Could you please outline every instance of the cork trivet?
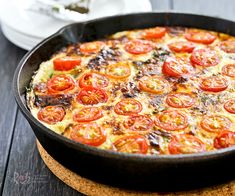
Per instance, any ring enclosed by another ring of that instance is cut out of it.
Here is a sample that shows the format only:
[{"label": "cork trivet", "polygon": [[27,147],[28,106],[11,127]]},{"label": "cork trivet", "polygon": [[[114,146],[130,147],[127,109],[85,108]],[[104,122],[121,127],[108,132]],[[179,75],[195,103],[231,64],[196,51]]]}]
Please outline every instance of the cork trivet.
[{"label": "cork trivet", "polygon": [[161,195],[168,196],[183,196],[187,195],[192,196],[199,196],[197,195],[204,196],[235,196],[235,181],[231,182],[230,183],[212,187],[192,191],[180,192],[165,193],[149,192],[138,192],[130,190],[127,190],[109,186],[95,182],[80,176],[66,168],[59,163],[50,156],[40,144],[37,140],[37,146],[40,154],[44,162],[51,171],[56,176],[66,184],[81,193],[91,196],[120,196],[157,196]]}]

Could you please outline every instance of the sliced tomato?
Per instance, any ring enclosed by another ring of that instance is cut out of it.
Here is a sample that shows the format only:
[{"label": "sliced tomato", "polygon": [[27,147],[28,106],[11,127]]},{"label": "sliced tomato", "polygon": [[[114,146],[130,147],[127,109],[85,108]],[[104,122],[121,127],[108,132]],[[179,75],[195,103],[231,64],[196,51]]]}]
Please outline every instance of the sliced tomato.
[{"label": "sliced tomato", "polygon": [[94,122],[90,122],[92,123],[85,123],[79,124],[72,126],[72,130],[70,134],[71,139],[77,142],[92,146],[98,146],[105,142],[106,140],[106,136],[104,133],[104,132],[100,126]]},{"label": "sliced tomato", "polygon": [[145,54],[151,51],[152,51],[153,47],[151,42],[146,40],[132,40],[128,42],[124,47],[125,50],[129,53],[137,55],[141,54]]},{"label": "sliced tomato", "polygon": [[81,44],[80,49],[80,50],[82,53],[88,55],[86,54],[98,53],[104,46],[105,45],[104,42],[100,41],[95,41],[93,42],[89,42]]},{"label": "sliced tomato", "polygon": [[195,46],[193,43],[185,41],[175,41],[177,42],[173,42],[169,44],[168,45],[169,49],[174,52],[179,53],[183,52],[183,53],[185,52],[190,53],[194,50]]},{"label": "sliced tomato", "polygon": [[167,104],[172,107],[177,108],[186,108],[190,107],[195,103],[195,99],[193,98],[191,94],[187,93],[171,93],[170,95],[169,93],[166,99]]},{"label": "sliced tomato", "polygon": [[212,92],[219,92],[224,90],[227,89],[228,85],[228,83],[226,79],[218,76],[212,76],[210,77],[209,77],[202,79],[199,86],[202,90]]},{"label": "sliced tomato", "polygon": [[137,135],[129,135],[120,138],[113,143],[114,149],[119,152],[129,153],[140,154],[146,154],[148,150],[148,145],[147,141],[143,136]]},{"label": "sliced tomato", "polygon": [[96,73],[86,73],[83,75],[82,76],[79,81],[79,85],[81,88],[86,87],[92,87],[99,88],[103,88],[108,86],[109,82],[108,78],[103,75]]},{"label": "sliced tomato", "polygon": [[51,93],[65,93],[70,91],[74,89],[75,87],[75,83],[71,77],[64,75],[58,75],[54,76],[50,79],[48,80],[47,84],[48,92]]},{"label": "sliced tomato", "polygon": [[173,58],[171,57],[166,59],[162,67],[162,71],[165,75],[173,77],[180,77],[189,74],[193,72],[193,67],[185,60],[187,59],[179,58]]},{"label": "sliced tomato", "polygon": [[155,75],[153,76],[145,76],[141,78],[139,82],[139,86],[140,90],[151,93],[156,94],[162,94],[168,92],[170,88],[170,86],[169,82],[162,77]]},{"label": "sliced tomato", "polygon": [[130,116],[123,124],[125,128],[129,131],[132,131],[138,133],[139,131],[139,133],[147,131],[151,129],[153,125],[153,122],[151,118],[146,115],[133,115],[135,116]]},{"label": "sliced tomato", "polygon": [[231,40],[222,41],[220,45],[220,48],[227,53],[235,53],[235,39],[229,39]]},{"label": "sliced tomato", "polygon": [[194,50],[191,56],[190,55],[190,60],[193,65],[208,67],[209,66],[214,66],[220,63],[220,58],[216,53],[215,51],[208,49],[197,49],[199,50]]},{"label": "sliced tomato", "polygon": [[54,69],[58,71],[68,71],[75,68],[76,66],[80,65],[81,61],[81,58],[79,57],[65,56],[67,57],[62,57],[54,59],[53,61]]},{"label": "sliced tomato", "polygon": [[156,28],[151,28],[144,30],[142,34],[142,38],[147,39],[158,39],[163,37],[166,33],[166,28],[162,27],[154,27]]},{"label": "sliced tomato", "polygon": [[127,115],[127,116],[131,115],[136,114],[142,111],[142,104],[138,101],[134,99],[124,99],[122,100],[115,105],[114,110],[117,114],[122,115]]},{"label": "sliced tomato", "polygon": [[170,142],[168,146],[168,151],[169,149],[170,154],[185,154],[198,153],[206,151],[206,145],[198,138],[194,136],[187,134],[179,134],[181,135],[176,135],[172,137]]},{"label": "sliced tomato", "polygon": [[225,111],[226,110],[230,113],[235,114],[235,100],[233,99],[232,99],[228,101],[224,104]]},{"label": "sliced tomato", "polygon": [[214,42],[217,37],[211,33],[206,31],[198,30],[190,30],[186,32],[185,37],[187,40],[198,43],[206,44],[210,44]]},{"label": "sliced tomato", "polygon": [[234,78],[235,76],[235,64],[228,64],[224,66],[223,66],[222,70],[222,74],[227,76],[232,77]]},{"label": "sliced tomato", "polygon": [[81,90],[77,96],[77,101],[85,105],[94,105],[99,103],[103,103],[107,102],[108,98],[108,96],[105,91],[99,88],[89,87],[85,87],[81,89]]},{"label": "sliced tomato", "polygon": [[176,130],[180,130],[185,129],[188,125],[188,119],[186,115],[178,111],[174,110],[170,110],[168,111],[166,110],[158,115],[155,120],[155,124],[159,127],[165,130],[172,131]]},{"label": "sliced tomato", "polygon": [[218,149],[230,147],[235,145],[235,132],[228,131],[224,131],[220,133],[219,133],[214,140],[214,147]]},{"label": "sliced tomato", "polygon": [[88,122],[96,120],[101,118],[102,116],[103,118],[102,110],[100,108],[96,107],[87,107],[85,108],[84,108],[80,110],[75,112],[73,116],[73,120],[77,122]]},{"label": "sliced tomato", "polygon": [[131,74],[131,68],[128,62],[120,62],[118,63],[109,65],[106,70],[106,72],[107,76],[108,76],[115,79],[124,79],[130,76]]},{"label": "sliced tomato", "polygon": [[59,106],[47,106],[43,108],[38,112],[38,116],[37,114],[39,120],[44,122],[48,124],[56,124],[58,122],[62,121],[66,113],[63,107]]},{"label": "sliced tomato", "polygon": [[214,115],[210,116],[205,116],[202,120],[200,124],[203,129],[209,132],[213,132],[216,133],[220,132],[224,130],[229,130],[231,128],[232,124],[232,122],[226,117],[219,115]]}]

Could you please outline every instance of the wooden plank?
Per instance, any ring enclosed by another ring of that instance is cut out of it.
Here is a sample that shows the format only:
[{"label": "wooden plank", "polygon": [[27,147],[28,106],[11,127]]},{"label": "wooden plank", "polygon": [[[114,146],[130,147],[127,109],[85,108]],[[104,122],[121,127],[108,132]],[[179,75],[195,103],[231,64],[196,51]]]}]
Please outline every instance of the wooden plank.
[{"label": "wooden plank", "polygon": [[8,156],[11,144],[12,136],[17,109],[11,89],[12,85],[11,84],[15,68],[16,68],[17,64],[21,58],[25,53],[25,51],[15,46],[5,39],[0,29],[0,41],[1,45],[0,50],[0,98],[1,102],[0,107],[1,114],[0,115],[0,153],[1,151],[0,160],[0,195],[2,191],[2,186],[4,179],[6,167],[8,160]]},{"label": "wooden plank", "polygon": [[170,4],[171,0],[150,0],[150,1],[152,5],[152,9],[155,10],[168,10],[172,9],[170,8],[171,2]]},{"label": "wooden plank", "polygon": [[224,18],[232,20],[235,20],[235,11],[234,13],[235,7],[235,1],[233,0],[195,0],[173,0],[173,9],[177,11],[188,12],[190,12],[200,14],[209,15]]},{"label": "wooden plank", "polygon": [[6,178],[3,191],[4,196],[14,195],[31,196],[47,196],[58,195],[69,196],[82,195],[77,192],[63,183],[52,174],[43,162],[37,150],[36,145],[35,137],[31,128],[21,113],[19,112],[17,116],[17,119],[15,128],[15,132],[10,155],[9,163],[7,171]]}]

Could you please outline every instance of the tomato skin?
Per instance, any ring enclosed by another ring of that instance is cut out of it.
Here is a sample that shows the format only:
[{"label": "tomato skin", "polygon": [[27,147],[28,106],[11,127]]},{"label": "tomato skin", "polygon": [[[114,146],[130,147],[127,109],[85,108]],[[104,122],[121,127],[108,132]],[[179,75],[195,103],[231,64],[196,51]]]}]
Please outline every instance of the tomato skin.
[{"label": "tomato skin", "polygon": [[235,133],[230,131],[222,131],[222,132],[218,134],[214,140],[214,147],[218,149],[230,147],[235,145]]},{"label": "tomato skin", "polygon": [[224,105],[225,110],[229,112],[230,113],[235,114],[235,100],[231,99],[232,100],[228,100]]},{"label": "tomato skin", "polygon": [[229,130],[231,128],[232,124],[232,122],[226,117],[219,115],[213,115],[211,116],[205,116],[202,120],[200,124],[203,129],[209,132],[216,133],[220,132],[224,130]]},{"label": "tomato skin", "polygon": [[[168,94],[166,100],[167,104],[172,107],[177,108],[188,108],[192,106],[195,102],[195,99],[190,95],[192,94],[186,93],[170,93],[172,94]],[[186,100],[184,98],[185,96]]]},{"label": "tomato skin", "polygon": [[164,74],[165,75],[172,77],[181,77],[181,76],[189,74],[193,72],[193,67],[189,64],[187,63],[185,59],[179,58],[173,58],[171,57],[166,59],[162,67],[162,71]]},{"label": "tomato skin", "polygon": [[37,114],[39,120],[44,122],[48,124],[56,124],[58,122],[62,121],[66,113],[63,107],[59,106],[47,106],[43,108],[38,112],[38,116]]},{"label": "tomato skin", "polygon": [[155,122],[156,126],[157,126],[165,130],[170,131],[175,131],[185,129],[188,125],[188,119],[186,115],[176,110],[166,110],[161,113],[155,118]]},{"label": "tomato skin", "polygon": [[71,139],[77,142],[92,146],[98,146],[105,142],[106,140],[106,136],[103,131],[101,127],[100,127],[94,122],[92,123],[85,123],[74,125],[72,126],[72,130],[70,134]]},{"label": "tomato skin", "polygon": [[119,152],[131,153],[142,154],[146,154],[148,150],[148,144],[146,140],[143,136],[137,135],[128,135],[120,138],[113,143],[114,149]]},{"label": "tomato skin", "polygon": [[144,31],[142,34],[142,38],[147,39],[157,39],[161,38],[165,35],[166,31],[166,28],[162,27],[154,27],[156,28],[152,28],[145,30]]},{"label": "tomato skin", "polygon": [[196,30],[188,30],[190,31],[186,32],[185,37],[187,40],[198,43],[205,44],[210,44],[214,42],[217,37],[209,32]]},{"label": "tomato skin", "polygon": [[108,98],[108,96],[105,91],[99,88],[89,87],[85,87],[81,89],[81,90],[77,96],[77,101],[81,103],[81,104],[88,105],[94,105],[99,103],[103,103],[107,102]]},{"label": "tomato skin", "polygon": [[234,78],[235,78],[235,64],[228,64],[224,66],[223,66],[222,70],[222,74],[226,76],[228,76]]},{"label": "tomato skin", "polygon": [[81,53],[86,54],[84,55],[88,55],[90,54],[99,52],[104,46],[105,45],[104,42],[100,41],[96,41],[92,42],[89,42],[81,44],[80,49]]},{"label": "tomato skin", "polygon": [[174,52],[179,53],[183,52],[190,53],[194,50],[195,46],[193,43],[184,41],[178,41],[168,44],[169,49]]},{"label": "tomato skin", "polygon": [[54,70],[61,71],[68,71],[75,68],[77,66],[81,64],[81,58],[79,57],[75,57],[65,56],[67,57],[63,57],[57,58],[53,60]]},{"label": "tomato skin", "polygon": [[229,53],[235,53],[235,39],[230,39],[232,40],[228,40],[221,42],[220,47],[224,52]]},{"label": "tomato skin", "polygon": [[[109,65],[106,70],[106,75],[109,77],[116,79],[123,79],[128,78],[131,74],[131,68],[128,62],[117,62],[119,63]],[[121,69],[121,74],[120,72]]]},{"label": "tomato skin", "polygon": [[208,67],[209,66],[213,66],[217,65],[220,61],[220,59],[218,55],[217,55],[215,51],[208,49],[197,49],[199,50],[194,50],[191,56],[190,55],[190,60],[193,65]]},{"label": "tomato skin", "polygon": [[83,74],[79,81],[79,86],[82,88],[87,87],[104,88],[108,86],[109,82],[108,78],[107,78],[103,75],[96,73],[86,73],[84,74]]},{"label": "tomato skin", "polygon": [[51,93],[66,93],[74,89],[75,87],[75,83],[71,77],[64,75],[56,75],[54,76],[50,79],[48,80],[47,84],[48,92]]},{"label": "tomato skin", "polygon": [[100,108],[96,107],[87,107],[85,108],[84,108],[77,112],[73,115],[73,120],[77,122],[88,122],[92,121],[97,120],[103,117],[102,110]]},{"label": "tomato skin", "polygon": [[228,85],[227,80],[224,78],[219,77],[215,76],[213,76],[206,78],[202,79],[199,86],[202,90],[212,92],[220,92],[226,89],[227,89]]},{"label": "tomato skin", "polygon": [[170,142],[168,146],[168,151],[169,149],[170,154],[186,154],[197,153],[206,151],[206,145],[198,138],[194,136],[187,134],[182,134],[180,135],[176,135],[172,137]]},{"label": "tomato skin", "polygon": [[124,48],[128,53],[136,55],[145,54],[151,51],[152,51],[153,47],[151,42],[146,40],[132,40],[128,42],[127,42],[124,47]]},{"label": "tomato skin", "polygon": [[[142,104],[138,101],[134,99],[130,99],[132,98],[128,99],[123,99],[116,104],[114,108],[115,113],[116,113],[120,115],[125,115],[127,116],[136,114],[142,111]],[[131,110],[128,109],[131,107]],[[129,108],[126,107],[129,106]]]}]

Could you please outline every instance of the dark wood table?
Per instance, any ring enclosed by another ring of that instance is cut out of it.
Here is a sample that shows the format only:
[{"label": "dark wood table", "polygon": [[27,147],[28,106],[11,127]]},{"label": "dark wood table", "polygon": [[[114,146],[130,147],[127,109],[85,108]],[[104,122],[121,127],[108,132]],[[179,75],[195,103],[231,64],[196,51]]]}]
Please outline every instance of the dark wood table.
[{"label": "dark wood table", "polygon": [[[37,149],[35,141],[35,137],[29,125],[18,109],[11,90],[14,71],[18,63],[26,52],[11,43],[5,38],[0,29],[0,195],[9,196],[42,196],[46,195],[50,196],[57,195],[69,196],[78,195],[82,195],[77,192],[63,183],[54,176],[42,161]],[[151,0],[154,10],[174,10],[178,11],[198,13],[226,18],[231,20],[235,20],[235,0],[196,0]]]}]

